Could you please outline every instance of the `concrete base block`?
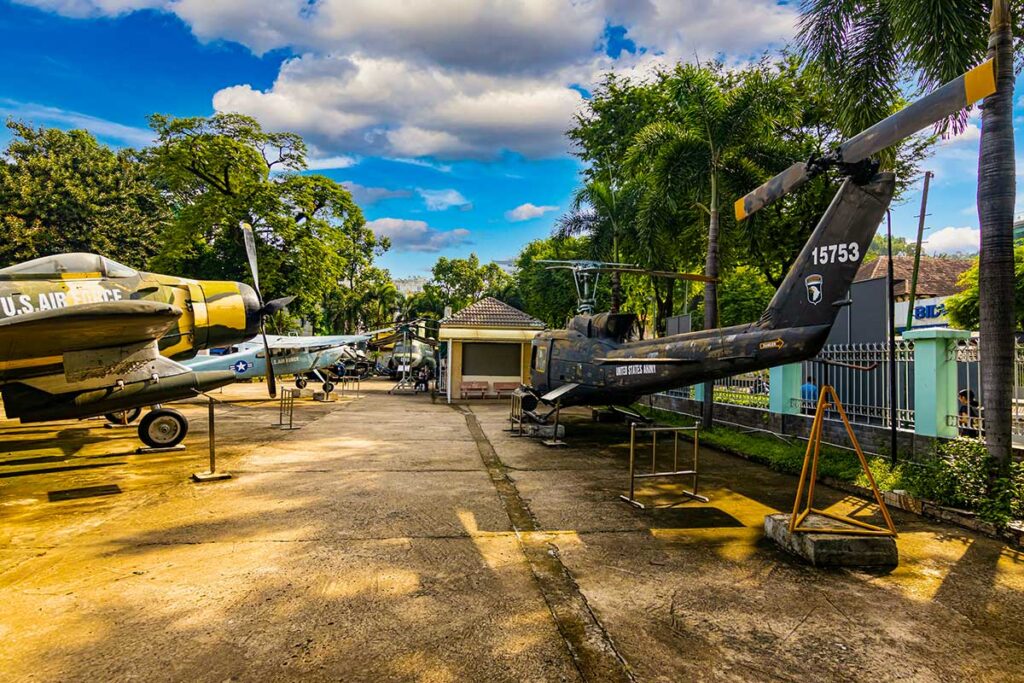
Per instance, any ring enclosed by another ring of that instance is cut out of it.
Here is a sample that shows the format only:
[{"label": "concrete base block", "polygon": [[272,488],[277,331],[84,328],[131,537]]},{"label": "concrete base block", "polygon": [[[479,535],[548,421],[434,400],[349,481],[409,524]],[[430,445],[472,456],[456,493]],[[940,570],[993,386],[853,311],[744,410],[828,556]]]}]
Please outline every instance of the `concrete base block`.
[{"label": "concrete base block", "polygon": [[233,477],[230,473],[222,471],[212,472],[193,473],[191,476],[192,481],[198,483],[230,479]]},{"label": "concrete base block", "polygon": [[154,454],[184,451],[186,450],[186,445],[180,444],[175,446],[162,448],[139,447],[135,450],[135,454]]},{"label": "concrete base block", "polygon": [[[898,551],[894,537],[833,534],[816,534],[812,532],[790,533],[788,526],[791,514],[779,513],[765,516],[764,528],[766,535],[783,549],[802,558],[816,567],[894,567],[898,565]],[[804,526],[834,527],[841,523],[812,513],[804,522]]]}]

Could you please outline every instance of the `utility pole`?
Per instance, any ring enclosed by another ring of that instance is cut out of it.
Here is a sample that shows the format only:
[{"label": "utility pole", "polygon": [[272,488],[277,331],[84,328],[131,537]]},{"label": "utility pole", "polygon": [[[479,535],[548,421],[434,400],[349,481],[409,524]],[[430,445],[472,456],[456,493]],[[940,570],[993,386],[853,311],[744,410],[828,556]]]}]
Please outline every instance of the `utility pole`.
[{"label": "utility pole", "polygon": [[894,273],[892,243],[891,211],[887,210],[886,214],[887,222],[887,250],[888,254],[887,275],[888,359],[888,386],[890,433],[890,459],[892,464],[897,464],[898,424],[898,396],[896,390],[896,377],[895,322],[895,298],[893,290],[894,280]]},{"label": "utility pole", "polygon": [[924,177],[924,181],[916,242],[915,256],[909,293],[909,299],[905,331],[911,329],[913,320],[913,314],[916,296],[916,287],[918,278],[923,237],[930,180],[935,175],[930,171],[926,171]]}]

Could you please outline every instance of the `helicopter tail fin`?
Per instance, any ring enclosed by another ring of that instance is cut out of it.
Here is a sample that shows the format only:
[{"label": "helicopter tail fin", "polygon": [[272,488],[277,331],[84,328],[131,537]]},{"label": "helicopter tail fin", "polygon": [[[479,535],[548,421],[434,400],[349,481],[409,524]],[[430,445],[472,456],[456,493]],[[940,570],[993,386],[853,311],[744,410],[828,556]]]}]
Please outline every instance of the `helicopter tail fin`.
[{"label": "helicopter tail fin", "polygon": [[844,304],[850,287],[894,193],[895,181],[893,173],[878,173],[867,183],[860,185],[849,179],[845,180],[771,301],[758,324],[766,329],[827,325],[833,324],[840,307]]}]

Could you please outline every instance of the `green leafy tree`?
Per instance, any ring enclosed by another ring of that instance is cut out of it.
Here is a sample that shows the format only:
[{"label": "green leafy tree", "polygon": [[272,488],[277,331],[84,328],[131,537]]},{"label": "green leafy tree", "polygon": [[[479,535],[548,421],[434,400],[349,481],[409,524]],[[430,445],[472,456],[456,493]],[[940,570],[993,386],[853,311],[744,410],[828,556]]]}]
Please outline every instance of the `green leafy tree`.
[{"label": "green leafy tree", "polygon": [[[590,258],[622,263],[622,254],[629,238],[626,229],[635,217],[636,183],[629,183],[617,188],[611,178],[607,182],[600,180],[589,180],[574,193],[571,210],[557,221],[555,236],[563,239],[570,236],[588,235],[591,249]],[[611,292],[610,310],[614,313],[619,311],[621,303],[621,279],[618,271],[610,274]]]},{"label": "green leafy tree", "polygon": [[[150,123],[158,136],[158,144],[146,153],[150,168],[173,208],[175,218],[163,238],[160,251],[152,261],[163,269],[196,277],[244,280],[249,278],[238,222],[250,222],[256,235],[262,287],[266,298],[295,294],[296,302],[290,307],[321,331],[330,331],[325,324],[325,308],[340,285],[356,290],[356,279],[388,245],[378,241],[366,226],[362,213],[343,186],[324,176],[299,174],[305,166],[306,145],[297,134],[265,132],[252,117],[220,113],[208,118],[172,118],[160,115],[150,116]],[[349,329],[354,322],[351,315],[344,320]]]},{"label": "green leafy tree", "polygon": [[[747,265],[742,265],[728,271],[721,279],[719,285],[719,314],[721,326],[740,325],[758,320],[766,308],[775,292],[775,288],[757,268]],[[696,309],[697,316],[703,314],[703,302]]]},{"label": "green leafy tree", "polygon": [[[883,256],[888,257],[888,241],[886,235],[876,234],[868,248],[864,258],[864,262],[869,262],[877,259]],[[895,236],[892,239],[892,252],[894,257],[914,257],[916,250],[916,242],[911,242],[906,238]]]},{"label": "green leafy tree", "polygon": [[[515,262],[514,287],[520,309],[552,327],[562,327],[568,318],[577,311],[576,293],[570,274],[564,270],[550,270],[541,260],[566,260],[590,258],[591,250],[588,239],[580,237],[566,237],[535,240],[524,246]],[[609,293],[603,278],[597,296],[599,308],[609,301]]]},{"label": "green leafy tree", "polygon": [[[977,197],[981,236],[979,299],[980,336],[987,362],[981,367],[986,407],[986,444],[994,463],[993,480],[1005,475],[1012,457],[1011,417],[1014,350],[1014,266],[1012,230],[1016,180],[1013,125],[1014,41],[1022,34],[1019,19],[1010,15],[1011,0],[934,0],[930,2],[878,0],[809,0],[802,6],[800,45],[826,79],[835,82],[835,91],[844,93],[839,109],[841,128],[852,135],[885,116],[898,105],[903,85],[913,78],[920,91],[929,91],[969,70],[987,57],[995,58],[997,89],[981,106],[981,134]],[[942,127],[960,131],[966,124],[967,112],[960,112]]]},{"label": "green leafy tree", "polygon": [[[978,329],[980,322],[979,260],[975,259],[974,265],[961,275],[958,284],[963,290],[946,300],[945,304],[948,317],[953,326],[961,329],[972,330]],[[1014,327],[1019,331],[1024,331],[1024,245],[1015,247]]]},{"label": "green leafy tree", "polygon": [[649,80],[637,80],[610,72],[604,76],[574,118],[574,125],[565,133],[573,144],[573,153],[588,165],[582,171],[586,183],[595,182],[612,183],[614,179],[626,179],[625,168],[628,151],[635,137],[646,125],[669,118],[674,110],[669,91],[665,84],[668,77],[664,71],[659,71]]},{"label": "green leafy tree", "polygon": [[512,283],[512,278],[496,263],[481,264],[475,253],[466,258],[454,258],[440,257],[432,269],[432,279],[423,287],[428,300],[439,303],[443,312],[444,307],[450,306],[456,312],[485,296],[494,296],[500,298]]},{"label": "green leafy tree", "polygon": [[11,120],[6,124],[12,136],[0,160],[0,216],[4,237],[0,244],[0,266],[56,253],[79,251],[98,253],[131,266],[144,268],[160,243],[158,235],[170,217],[167,205],[147,174],[135,151],[128,149],[114,151],[99,142],[85,130],[64,131],[51,128],[36,128]]},{"label": "green leafy tree", "polygon": [[[759,163],[758,147],[768,150],[775,127],[793,118],[793,97],[789,94],[792,84],[763,65],[738,74],[728,73],[718,66],[679,65],[668,80],[669,92],[678,112],[670,119],[650,124],[638,133],[628,155],[631,166],[648,180],[639,213],[639,224],[664,228],[666,218],[681,211],[692,213],[695,207],[707,215],[705,275],[718,279],[720,270],[719,256],[720,210],[723,200],[738,196],[754,185],[756,178],[768,175],[768,170]],[[717,284],[709,281],[705,286],[704,328],[718,327]],[[712,418],[713,394],[709,385],[706,390],[703,420],[709,426]],[[776,157],[773,149],[763,156]]]}]

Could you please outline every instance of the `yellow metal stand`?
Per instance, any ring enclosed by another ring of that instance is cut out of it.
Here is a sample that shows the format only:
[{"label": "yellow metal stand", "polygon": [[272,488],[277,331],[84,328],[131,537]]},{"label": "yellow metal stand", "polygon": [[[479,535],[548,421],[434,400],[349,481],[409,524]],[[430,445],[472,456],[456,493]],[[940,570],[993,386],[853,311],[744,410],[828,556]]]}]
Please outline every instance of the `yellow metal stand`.
[{"label": "yellow metal stand", "polygon": [[[836,392],[831,385],[826,384],[821,388],[810,436],[808,443],[789,526],[790,533],[811,533],[877,536],[898,536],[895,527],[860,446]],[[830,404],[834,405],[841,418],[855,450],[886,524],[885,528],[812,507],[823,433],[824,415]],[[810,527],[802,525],[811,513],[843,523],[845,527]],[[801,507],[805,483],[808,487],[806,507]]]}]

